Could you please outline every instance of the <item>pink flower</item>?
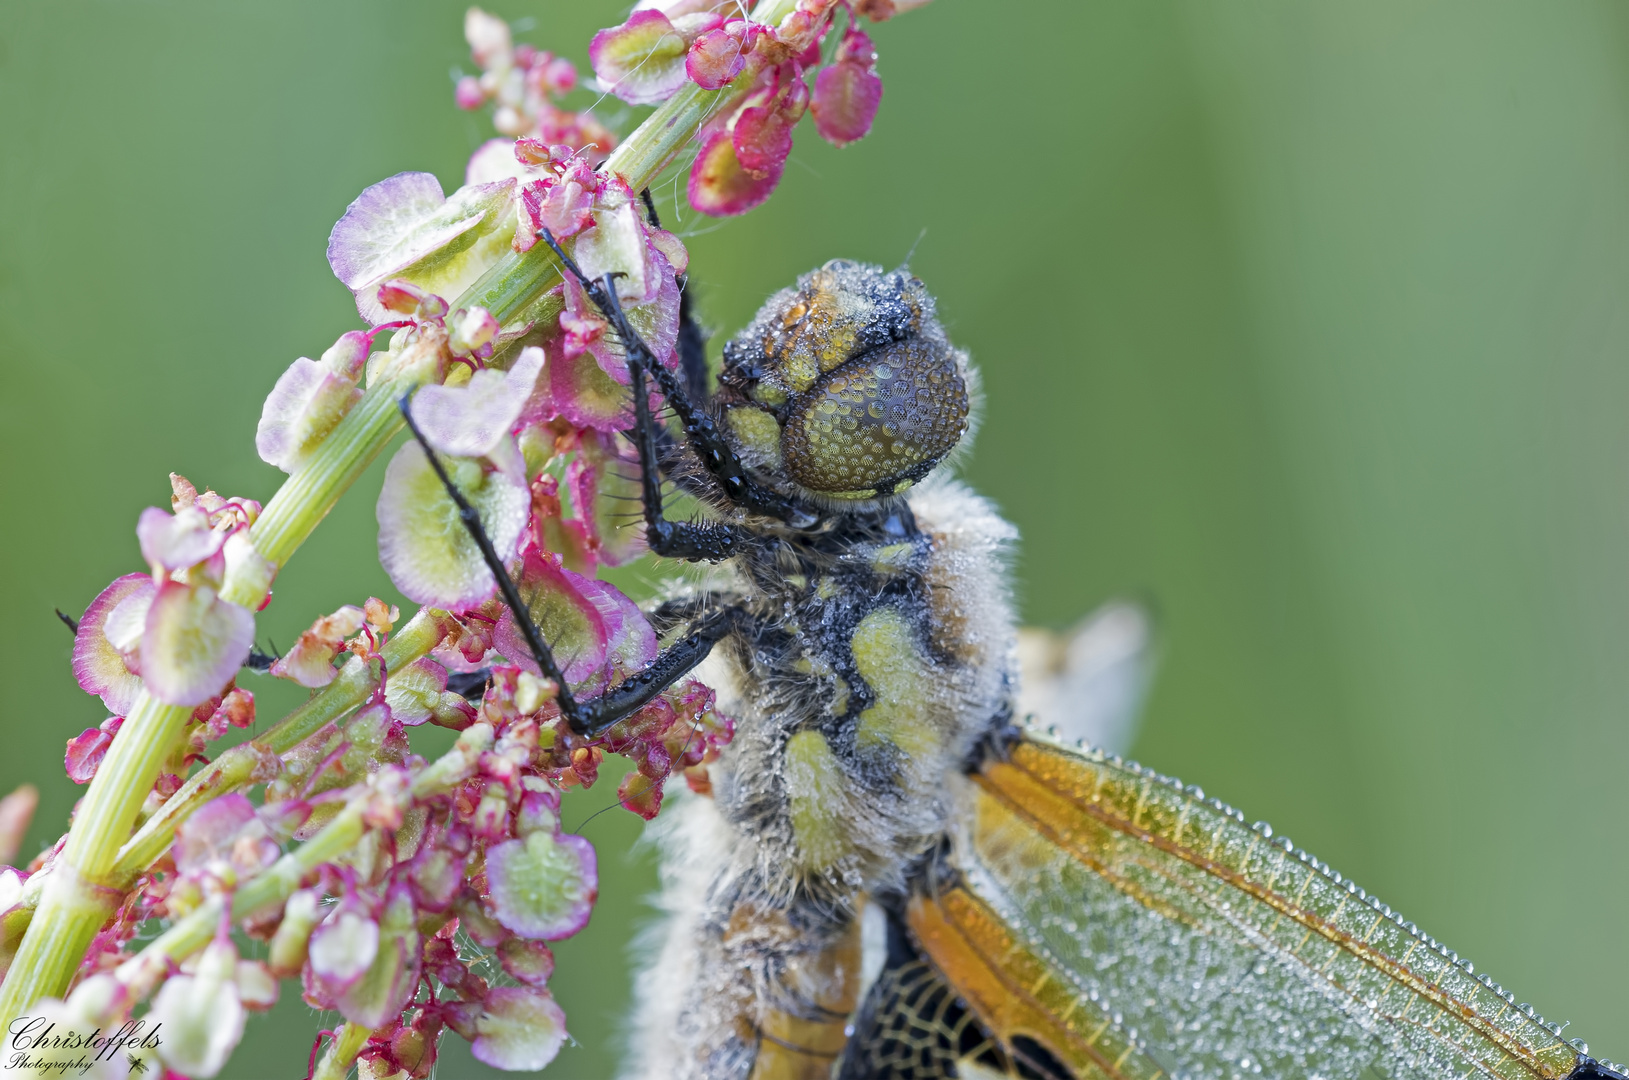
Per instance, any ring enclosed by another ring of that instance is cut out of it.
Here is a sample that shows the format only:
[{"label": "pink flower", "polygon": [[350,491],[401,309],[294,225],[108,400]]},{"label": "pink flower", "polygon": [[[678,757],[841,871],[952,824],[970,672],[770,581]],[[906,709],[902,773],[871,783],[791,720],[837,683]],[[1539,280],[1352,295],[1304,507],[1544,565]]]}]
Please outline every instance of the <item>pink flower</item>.
[{"label": "pink flower", "polygon": [[116,579],[96,597],[80,619],[73,649],[73,670],[80,687],[87,693],[100,695],[109,711],[123,716],[134,704],[142,685],[138,674],[140,639],[145,626],[146,612],[157,589],[150,574],[130,574]]},{"label": "pink flower", "polygon": [[357,385],[371,348],[371,336],[355,331],[346,333],[322,356],[321,362],[299,357],[283,374],[266,400],[256,435],[256,448],[263,460],[290,473],[300,466],[363,394]]},{"label": "pink flower", "polygon": [[440,453],[462,457],[509,458],[510,454],[500,449],[511,440],[545,360],[541,349],[527,348],[507,372],[490,369],[477,370],[466,385],[456,387],[439,385],[424,386],[413,398],[412,413],[427,441]]},{"label": "pink flower", "polygon": [[495,988],[486,995],[475,1025],[472,1053],[480,1062],[507,1071],[535,1071],[541,1069],[555,1058],[567,1037],[564,1014],[547,990],[524,986]]},{"label": "pink flower", "polygon": [[557,173],[530,182],[521,191],[522,208],[530,225],[530,233],[524,236],[517,231],[516,250],[527,250],[536,242],[537,234],[546,227],[559,239],[569,238],[592,225],[595,198],[600,192],[603,182],[583,158],[575,158],[561,164]]},{"label": "pink flower", "polygon": [[628,518],[626,507],[639,496],[639,464],[632,446],[618,434],[593,431],[583,433],[579,452],[567,466],[566,478],[586,539],[595,558],[611,566],[625,565],[646,552],[642,520]]},{"label": "pink flower", "polygon": [[747,212],[765,201],[777,185],[782,173],[781,165],[753,172],[748,170],[740,163],[730,132],[716,131],[705,138],[691,169],[687,187],[688,200],[700,212],[713,216],[733,216]]},{"label": "pink flower", "polygon": [[487,873],[495,917],[508,930],[528,940],[557,940],[574,935],[587,924],[598,891],[596,855],[591,844],[580,836],[537,830],[522,838],[507,840],[487,850]]},{"label": "pink flower", "polygon": [[[587,111],[570,111],[559,104],[577,85],[577,71],[570,61],[527,45],[514,46],[507,24],[473,8],[466,17],[466,37],[471,46],[471,55],[483,74],[459,78],[454,96],[459,108],[474,109],[488,102],[494,104],[493,126],[508,137],[536,136],[547,142],[566,144],[568,150],[598,163],[615,147],[616,138]],[[476,164],[472,157],[470,168],[473,183]]]},{"label": "pink flower", "polygon": [[65,769],[69,778],[76,784],[86,784],[93,778],[123,721],[123,717],[111,717],[97,728],[87,729],[78,736],[68,740],[65,756]]},{"label": "pink flower", "polygon": [[[603,584],[560,567],[558,557],[530,548],[525,554],[516,583],[536,625],[549,643],[568,682],[578,684],[602,674],[607,660],[611,632],[596,600]],[[493,646],[512,663],[536,675],[541,675],[523,635],[511,614],[505,612],[494,631]]]},{"label": "pink flower", "polygon": [[141,646],[142,676],[150,693],[165,704],[195,706],[208,701],[229,682],[248,657],[254,638],[254,617],[248,610],[219,598],[212,587],[169,581],[160,586],[147,613]]},{"label": "pink flower", "polygon": [[155,507],[149,507],[139,516],[137,534],[144,559],[159,571],[179,571],[209,559],[219,551],[225,539],[224,534],[213,531],[207,514],[195,507],[188,507],[173,515]]},{"label": "pink flower", "polygon": [[229,872],[235,875],[250,875],[273,863],[282,853],[271,832],[247,798],[236,792],[215,798],[193,813],[180,827],[172,851],[177,870],[186,875]]},{"label": "pink flower", "polygon": [[[481,512],[490,538],[502,560],[513,557],[528,519],[530,496],[514,435],[544,360],[540,349],[525,349],[510,371],[479,370],[464,387],[427,386],[414,398],[413,411],[429,444],[445,457],[442,463],[463,493]],[[493,594],[497,584],[417,441],[404,444],[390,463],[377,505],[380,558],[393,582],[412,599],[462,612],[480,604]]]},{"label": "pink flower", "polygon": [[762,26],[742,20],[733,20],[727,25],[704,32],[695,39],[687,53],[685,68],[689,79],[704,89],[713,90],[720,89],[735,78],[746,68],[746,58],[757,38],[765,30]]},{"label": "pink flower", "polygon": [[792,148],[792,131],[808,107],[809,94],[798,67],[794,64],[779,70],[776,75],[786,84],[768,103],[745,107],[737,116],[731,134],[737,158],[743,168],[751,172],[773,173],[778,176]]},{"label": "pink flower", "polygon": [[345,605],[330,615],[319,618],[298,639],[286,654],[273,663],[269,674],[288,679],[302,686],[313,688],[325,686],[332,681],[336,673],[333,662],[346,639],[360,630],[364,621],[364,610],[353,605]]},{"label": "pink flower", "polygon": [[665,14],[658,10],[644,9],[634,12],[624,24],[597,32],[590,45],[590,60],[602,89],[613,93],[630,104],[656,104],[670,96],[687,81],[685,58],[690,44]]},{"label": "pink flower", "polygon": [[460,695],[447,691],[447,673],[445,668],[428,657],[422,657],[411,664],[389,673],[385,691],[386,701],[395,719],[404,725],[415,726],[431,720],[441,726],[462,730],[475,720],[475,711]]}]

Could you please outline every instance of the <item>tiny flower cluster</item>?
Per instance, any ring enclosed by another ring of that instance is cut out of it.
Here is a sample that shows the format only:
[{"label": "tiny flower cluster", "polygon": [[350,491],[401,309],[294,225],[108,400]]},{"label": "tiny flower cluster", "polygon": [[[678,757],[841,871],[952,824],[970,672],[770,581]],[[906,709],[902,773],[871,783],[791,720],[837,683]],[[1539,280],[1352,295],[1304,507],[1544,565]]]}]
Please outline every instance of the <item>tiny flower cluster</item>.
[{"label": "tiny flower cluster", "polygon": [[172,512],[149,506],[141,515],[136,529],[141,551],[150,573],[125,575],[111,583],[91,604],[77,628],[74,649],[74,671],[79,684],[120,718],[134,705],[143,685],[157,699],[171,705],[199,706],[211,700],[239,669],[253,647],[254,613],[218,595],[227,575],[270,581],[273,569],[257,554],[247,532],[262,510],[255,500],[222,497],[210,490],[201,494],[184,478],[172,474]]},{"label": "tiny flower cluster", "polygon": [[[641,3],[625,23],[598,33],[589,53],[600,85],[632,105],[663,102],[688,84],[714,91],[739,83],[746,91],[732,108],[721,111],[703,130],[686,192],[694,208],[713,216],[738,215],[762,203],[778,185],[792,147],[792,130],[806,112],[812,112],[819,135],[838,147],[865,137],[872,125],[883,94],[872,40],[857,24],[860,15],[879,21],[918,3],[874,2],[847,8],[849,20],[829,60],[823,53],[837,0],[803,0],[776,27],[737,14],[742,8],[699,0],[680,0],[664,3]],[[805,77],[815,71],[812,89]]]},{"label": "tiny flower cluster", "polygon": [[[561,107],[560,102],[579,84],[576,68],[569,60],[526,44],[515,44],[508,23],[474,7],[466,15],[465,36],[481,74],[461,76],[456,85],[455,100],[460,109],[475,110],[489,103],[494,105],[493,125],[501,134],[513,138],[530,137],[544,144],[565,144],[597,164],[616,146],[616,138],[587,111],[573,112]],[[509,140],[494,140],[476,152],[475,162],[493,154],[501,159],[508,154]]]},{"label": "tiny flower cluster", "polygon": [[[630,178],[617,170],[616,139],[587,112],[562,107],[578,78],[569,61],[513,41],[506,24],[473,8],[465,32],[481,74],[458,81],[460,107],[491,105],[501,134],[470,158],[465,185],[448,196],[429,173],[402,173],[365,189],[332,229],[327,257],[368,328],[344,333],[317,359],[295,359],[267,396],[254,442],[262,459],[292,478],[270,503],[223,497],[172,474],[170,507],[143,510],[135,531],[146,570],[114,579],[76,622],[72,669],[109,718],[68,740],[63,764],[74,782],[91,785],[71,832],[22,868],[0,867],[0,995],[66,1028],[118,1028],[151,999],[144,1021],[164,1027],[163,1042],[98,1059],[90,1075],[123,1079],[133,1067],[204,1079],[222,1071],[250,1012],[274,1004],[280,979],[298,979],[306,1002],[346,1017],[318,1071],[321,1076],[428,1077],[445,1029],[471,1040],[477,1058],[504,1069],[541,1069],[566,1039],[564,1015],[548,991],[554,942],[584,927],[598,892],[594,849],[560,827],[561,793],[595,784],[608,753],[630,759],[617,801],[646,820],[657,815],[675,771],[700,795],[710,795],[709,767],[735,734],[706,685],[683,679],[595,738],[568,725],[488,564],[442,483],[442,471],[472,507],[576,700],[589,700],[652,665],[660,647],[645,613],[597,572],[643,555],[639,461],[625,434],[635,413],[623,344],[575,279],[536,278],[546,229],[593,280],[611,279],[626,317],[664,366],[675,370],[686,247],[644,213],[639,192],[674,153],[648,149]],[[881,20],[921,0],[772,0],[759,6],[682,1],[640,8],[591,46],[598,80],[630,103],[657,103],[687,86],[720,96],[683,129],[701,143],[689,182],[691,203],[707,213],[738,213],[762,201],[777,183],[802,113],[839,146],[868,132],[881,95],[873,48],[857,19]],[[423,609],[411,618],[377,597],[318,617],[283,656],[255,660],[254,667],[312,691],[308,702],[272,724],[257,723],[255,694],[237,684],[278,568],[397,429],[406,407],[419,433],[391,458],[377,504],[379,558],[395,586]],[[0,802],[0,859],[12,859],[34,801],[23,791]],[[427,722],[460,732],[456,748],[432,763],[413,753],[408,732]],[[476,284],[516,270],[537,283],[509,308]],[[79,918],[86,928],[30,953],[27,945]],[[265,942],[265,960],[240,956],[233,929]],[[219,741],[251,728],[256,738],[222,752]],[[661,145],[641,128],[622,147]],[[155,940],[137,934],[156,920],[169,925]],[[848,20],[823,60],[838,11]]]},{"label": "tiny flower cluster", "polygon": [[[154,1054],[167,1067],[192,1077],[216,1076],[242,1033],[246,1011],[271,1007],[281,978],[299,977],[305,1001],[372,1032],[358,1053],[370,1076],[430,1076],[444,1028],[471,1040],[476,1058],[503,1069],[537,1069],[553,1058],[565,1038],[565,1017],[546,989],[554,961],[547,943],[573,935],[586,924],[597,893],[596,855],[587,841],[560,829],[560,795],[567,787],[592,785],[606,752],[625,754],[637,764],[617,792],[623,805],[649,819],[660,807],[664,782],[676,768],[705,792],[705,766],[730,739],[734,724],[716,712],[711,691],[691,680],[671,689],[595,741],[574,735],[559,716],[553,684],[516,665],[495,664],[479,706],[445,691],[446,670],[428,656],[387,675],[372,699],[342,722],[328,725],[283,755],[265,754],[253,777],[267,784],[262,806],[235,792],[208,801],[181,824],[170,852],[144,873],[89,951],[76,994],[45,1009],[116,1027],[161,980],[146,1018],[167,1032]],[[224,931],[198,955],[166,958],[128,951],[142,925],[153,919],[186,920],[272,876],[299,886],[289,896],[248,913],[243,928],[266,943],[266,960],[242,959]],[[378,666],[397,612],[374,599],[320,619],[300,640],[305,656],[284,675],[310,681],[341,652]],[[427,721],[482,735],[463,767],[438,786],[426,783],[434,768],[411,753],[405,729]],[[491,657],[494,634],[488,615],[441,616],[436,655]],[[609,639],[617,670],[646,663],[656,647],[638,610],[628,603]],[[0,870],[0,927],[23,906],[32,879],[51,870],[55,848],[24,871]],[[232,689],[197,723],[202,740],[253,718],[252,698]],[[290,873],[288,864],[343,827],[351,827],[343,852]],[[556,581],[572,575],[571,596],[619,597],[602,584],[555,567]],[[155,811],[180,783],[172,777],[155,792]]]}]

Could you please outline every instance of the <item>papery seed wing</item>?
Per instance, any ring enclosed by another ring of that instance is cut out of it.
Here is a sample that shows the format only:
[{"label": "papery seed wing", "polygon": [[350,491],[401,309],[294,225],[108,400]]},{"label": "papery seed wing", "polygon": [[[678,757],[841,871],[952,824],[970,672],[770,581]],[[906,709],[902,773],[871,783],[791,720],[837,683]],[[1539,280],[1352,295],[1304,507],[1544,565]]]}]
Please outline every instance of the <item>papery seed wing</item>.
[{"label": "papery seed wing", "polygon": [[[1081,1060],[1114,1039],[1142,1045],[1142,1053],[1174,1076],[1218,1077],[1241,1073],[1275,1077],[1497,1078],[1501,1080],[1559,1080],[1598,1067],[1498,988],[1339,875],[1203,793],[1134,765],[1030,733],[980,767],[961,796],[954,860],[959,871],[913,904],[909,921],[923,949],[998,1036],[1026,1030],[1066,1061]],[[997,985],[1016,1003],[989,1003]]]}]

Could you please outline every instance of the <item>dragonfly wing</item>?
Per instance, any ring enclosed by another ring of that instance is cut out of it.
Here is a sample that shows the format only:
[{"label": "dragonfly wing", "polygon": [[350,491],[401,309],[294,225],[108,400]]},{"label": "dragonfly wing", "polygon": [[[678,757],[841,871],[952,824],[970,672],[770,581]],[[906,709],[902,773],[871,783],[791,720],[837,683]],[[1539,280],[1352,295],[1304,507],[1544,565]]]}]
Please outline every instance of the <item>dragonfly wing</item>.
[{"label": "dragonfly wing", "polygon": [[1108,1076],[1230,1077],[1244,1075],[1342,1080],[1373,1077],[1538,1080],[1621,1075],[1590,1060],[1492,982],[1326,866],[1219,802],[1138,766],[1029,732],[973,775],[963,796],[951,869],[912,900],[909,923],[924,951],[997,1036],[1027,1031],[1064,1059],[1108,1060]]},{"label": "dragonfly wing", "polygon": [[907,934],[895,911],[888,916],[887,959],[856,1020],[835,1080],[1162,1080],[1164,1073],[1103,1015],[1071,1007],[1034,981],[1040,960],[1024,953],[997,919],[955,921],[946,905],[959,905],[948,891],[931,900],[919,894],[903,912],[913,931]]},{"label": "dragonfly wing", "polygon": [[1129,749],[1154,668],[1154,622],[1146,608],[1131,601],[1111,601],[1091,613],[1072,631],[1064,635],[1027,627],[1019,632],[1020,687],[1017,714],[1029,717],[1036,727],[1055,729],[1059,739],[1080,741],[1119,753]]}]

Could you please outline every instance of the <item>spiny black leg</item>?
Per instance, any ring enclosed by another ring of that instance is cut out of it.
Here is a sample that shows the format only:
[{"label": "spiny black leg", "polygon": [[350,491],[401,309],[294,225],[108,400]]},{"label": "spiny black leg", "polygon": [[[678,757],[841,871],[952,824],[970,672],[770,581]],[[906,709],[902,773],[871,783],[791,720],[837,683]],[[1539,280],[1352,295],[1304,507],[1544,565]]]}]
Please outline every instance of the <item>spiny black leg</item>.
[{"label": "spiny black leg", "polygon": [[640,191],[640,197],[645,208],[649,224],[654,228],[661,228],[661,223],[650,189],[646,187]]},{"label": "spiny black leg", "polygon": [[642,707],[693,669],[707,657],[716,643],[737,628],[747,617],[741,609],[727,608],[714,614],[693,629],[690,634],[664,649],[645,669],[610,688],[601,696],[582,703],[584,725],[589,735],[598,735]]},{"label": "spiny black leg", "polygon": [[735,556],[738,549],[739,531],[728,524],[668,522],[664,515],[656,437],[657,425],[651,410],[645,380],[646,364],[630,355],[628,361],[636,420],[635,439],[641,463],[641,492],[646,521],[646,544],[657,555],[697,561],[717,561]]},{"label": "spiny black leg", "polygon": [[54,609],[57,616],[70,630],[70,632],[77,636],[78,624],[77,620],[58,609]]},{"label": "spiny black leg", "polygon": [[635,426],[632,436],[640,458],[642,503],[646,524],[646,545],[657,555],[697,561],[716,561],[734,557],[745,534],[729,524],[669,522],[664,517],[658,444],[659,426],[651,410],[646,380],[647,371],[662,370],[650,349],[626,319],[615,299],[614,289],[603,282],[586,280],[575,262],[559,246],[547,228],[540,232],[567,268],[579,281],[622,339],[635,415]]},{"label": "spiny black leg", "polygon": [[[708,397],[708,375],[705,352],[706,339],[694,317],[692,296],[688,290],[688,274],[677,274],[675,280],[680,293],[680,307],[676,346],[685,388],[691,400],[698,402]],[[656,229],[662,226],[649,187],[640,192],[649,224]]]},{"label": "spiny black leg", "polygon": [[[648,371],[681,422],[693,449],[731,501],[749,511],[778,518],[799,529],[813,528],[821,518],[811,507],[762,488],[751,480],[741,462],[710,416],[697,407],[677,378],[663,366],[627,320],[608,277],[605,281],[591,281],[564,251],[547,228],[539,232],[566,268],[578,281],[620,337],[631,375],[641,367]],[[643,460],[643,445],[649,444],[654,455],[655,437],[652,431],[637,440],[642,448],[642,468],[651,469]],[[635,390],[636,419],[643,397]],[[655,508],[659,520],[661,506]],[[648,518],[652,507],[647,505]]]},{"label": "spiny black leg", "polygon": [[732,631],[746,616],[737,609],[727,609],[710,616],[688,636],[663,650],[645,669],[614,686],[598,698],[577,701],[488,536],[478,513],[453,483],[412,417],[409,397],[405,395],[397,402],[408,426],[457,509],[462,523],[477,545],[525,639],[539,670],[559,687],[555,701],[571,729],[581,735],[594,738],[653,699],[707,657],[716,642]]},{"label": "spiny black leg", "polygon": [[688,275],[679,275],[676,282],[680,291],[680,307],[676,346],[685,389],[690,401],[697,402],[705,400],[708,394],[708,372],[705,352],[706,339],[694,317],[692,295],[688,287]]},{"label": "spiny black leg", "polygon": [[407,425],[459,512],[460,519],[481,552],[484,561],[496,580],[505,602],[514,616],[540,671],[558,686],[557,702],[568,723],[578,734],[586,734],[579,707],[557,663],[529,614],[512,579],[497,554],[475,508],[451,481],[438,457],[423,435],[411,413],[409,395],[403,395],[397,403]]}]

